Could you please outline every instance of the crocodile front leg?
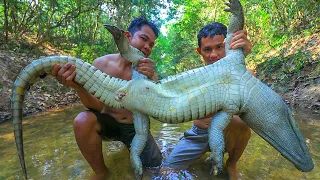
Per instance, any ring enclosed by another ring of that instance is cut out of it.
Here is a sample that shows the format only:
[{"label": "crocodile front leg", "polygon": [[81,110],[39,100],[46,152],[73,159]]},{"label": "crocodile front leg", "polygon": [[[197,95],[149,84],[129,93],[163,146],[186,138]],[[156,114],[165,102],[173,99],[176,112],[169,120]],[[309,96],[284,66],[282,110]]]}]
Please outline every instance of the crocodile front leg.
[{"label": "crocodile front leg", "polygon": [[135,111],[134,113],[133,111],[133,118],[135,131],[136,133],[132,141],[131,146],[130,153],[131,163],[134,170],[136,179],[142,179],[143,170],[141,161],[140,156],[146,144],[148,137],[149,129],[149,125],[150,119],[149,121],[149,116],[146,115]]},{"label": "crocodile front leg", "polygon": [[206,159],[206,162],[211,163],[212,166],[210,171],[210,175],[216,175],[222,171],[223,158],[225,142],[224,144],[224,138],[223,131],[230,122],[232,118],[232,115],[223,111],[218,111],[214,116],[211,121],[211,123],[208,130],[209,144],[211,152],[210,156]]}]

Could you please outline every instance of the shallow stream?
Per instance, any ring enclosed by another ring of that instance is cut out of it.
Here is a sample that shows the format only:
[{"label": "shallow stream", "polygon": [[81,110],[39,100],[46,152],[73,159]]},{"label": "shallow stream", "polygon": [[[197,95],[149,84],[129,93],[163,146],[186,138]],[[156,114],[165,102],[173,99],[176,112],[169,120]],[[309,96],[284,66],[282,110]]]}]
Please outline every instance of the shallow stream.
[{"label": "shallow stream", "polygon": [[[30,179],[68,179],[72,180],[79,179],[88,179],[92,174],[92,170],[81,154],[78,148],[74,137],[72,121],[76,115],[84,109],[83,105],[44,113],[24,118],[23,125],[23,130],[26,166],[28,173]],[[306,140],[315,164],[314,170],[308,173],[303,173],[298,170],[278,152],[260,137],[253,132],[248,145],[238,163],[238,169],[243,180],[260,179],[290,179],[294,180],[299,179],[308,179],[313,180],[320,179],[320,117],[300,112],[296,113],[295,118]],[[5,179],[23,179],[23,175],[21,170],[15,145],[12,126],[11,122],[0,124],[0,180]],[[112,172],[111,179],[134,179],[133,171],[130,165],[129,155],[128,151],[121,142],[103,142],[103,150],[106,164]],[[183,134],[183,132],[191,127],[192,122],[180,124],[167,124],[152,120],[151,123],[151,131],[165,158]],[[203,161],[210,153],[206,153],[203,157],[192,165],[186,170],[180,172],[171,174],[172,179],[211,179],[208,173],[210,168]],[[155,172],[145,172],[144,179],[160,179]],[[225,170],[224,173],[213,179],[228,179]],[[227,155],[224,156],[226,161]]]}]

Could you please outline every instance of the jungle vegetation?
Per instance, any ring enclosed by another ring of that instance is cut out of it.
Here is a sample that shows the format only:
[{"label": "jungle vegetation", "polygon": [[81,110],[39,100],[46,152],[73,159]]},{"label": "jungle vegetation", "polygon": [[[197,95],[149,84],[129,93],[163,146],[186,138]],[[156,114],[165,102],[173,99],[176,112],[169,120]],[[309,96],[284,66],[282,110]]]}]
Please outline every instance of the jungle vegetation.
[{"label": "jungle vegetation", "polygon": [[[104,28],[103,24],[113,24],[126,30],[132,18],[140,16],[145,17],[155,22],[162,32],[156,42],[155,50],[150,58],[156,61],[157,71],[161,78],[203,65],[199,56],[196,52],[197,42],[196,36],[201,27],[213,21],[217,21],[228,25],[230,14],[223,11],[226,7],[222,0],[162,0],[156,1],[138,0],[32,0],[2,0],[0,8],[0,44],[2,48],[30,53],[47,48],[53,48],[71,56],[75,56],[90,62],[102,55],[118,52],[111,36]],[[274,57],[260,56],[270,51],[277,49],[299,37],[309,36],[320,31],[320,4],[318,0],[241,0],[245,14],[245,27],[254,46],[252,52],[246,59],[248,66],[255,67],[261,63],[266,62],[271,73],[273,66],[283,65],[285,60],[291,59],[290,63],[286,63],[284,70],[290,72],[299,70],[314,57],[319,57],[319,54],[306,54],[303,50],[299,50],[294,54],[300,58],[285,57],[286,50],[280,50],[280,56]]]}]

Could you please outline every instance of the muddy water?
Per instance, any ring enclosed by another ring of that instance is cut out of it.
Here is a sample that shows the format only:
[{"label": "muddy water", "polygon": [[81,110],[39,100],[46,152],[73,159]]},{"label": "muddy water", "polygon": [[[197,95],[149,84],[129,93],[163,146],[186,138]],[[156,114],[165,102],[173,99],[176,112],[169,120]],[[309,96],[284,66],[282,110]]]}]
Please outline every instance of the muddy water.
[{"label": "muddy water", "polygon": [[[88,179],[92,174],[92,170],[81,154],[75,142],[72,126],[72,121],[76,114],[85,109],[81,106],[74,107],[24,118],[23,128],[26,165],[30,179]],[[253,132],[248,145],[243,155],[238,163],[238,168],[242,179],[308,179],[312,180],[320,178],[320,117],[300,112],[294,116],[298,123],[310,149],[315,165],[314,171],[307,173],[303,173],[299,171],[261,138]],[[5,179],[23,179],[23,177],[16,150],[11,121],[0,125],[0,180]],[[121,142],[103,142],[103,150],[106,164],[112,172],[111,179],[134,179],[132,168],[130,166],[129,155],[128,151]],[[180,124],[167,124],[152,120],[151,123],[151,131],[165,158],[183,134],[184,131],[191,127],[192,122]],[[180,172],[171,174],[171,179],[211,179],[208,174],[209,168],[203,161],[208,156],[208,152],[199,160],[192,165],[186,170]],[[155,172],[145,172],[144,179],[160,179]],[[227,179],[226,172],[213,179]]]}]

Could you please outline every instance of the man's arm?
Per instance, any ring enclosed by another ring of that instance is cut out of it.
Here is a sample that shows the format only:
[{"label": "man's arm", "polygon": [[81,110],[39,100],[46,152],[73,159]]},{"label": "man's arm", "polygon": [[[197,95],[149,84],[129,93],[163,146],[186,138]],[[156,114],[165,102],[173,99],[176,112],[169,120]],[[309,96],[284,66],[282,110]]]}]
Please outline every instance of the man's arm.
[{"label": "man's arm", "polygon": [[92,109],[100,112],[103,108],[103,103],[96,98],[80,85],[72,80],[74,79],[74,78],[76,74],[75,67],[76,66],[66,63],[63,67],[59,67],[61,66],[56,64],[52,71],[52,76],[56,78],[60,83],[66,86],[73,88],[77,93],[80,98],[81,101],[88,109]]},{"label": "man's arm", "polygon": [[251,52],[252,46],[252,45],[250,41],[247,36],[247,31],[245,30],[240,30],[234,33],[229,46],[229,49],[232,49],[243,48],[243,50],[245,57]]},{"label": "man's arm", "polygon": [[143,58],[145,59],[140,60],[135,68],[135,70],[142,74],[146,76],[150,79],[156,82],[158,81],[158,77],[156,73],[155,72],[155,68],[154,61],[152,61],[152,60],[148,58]]}]

